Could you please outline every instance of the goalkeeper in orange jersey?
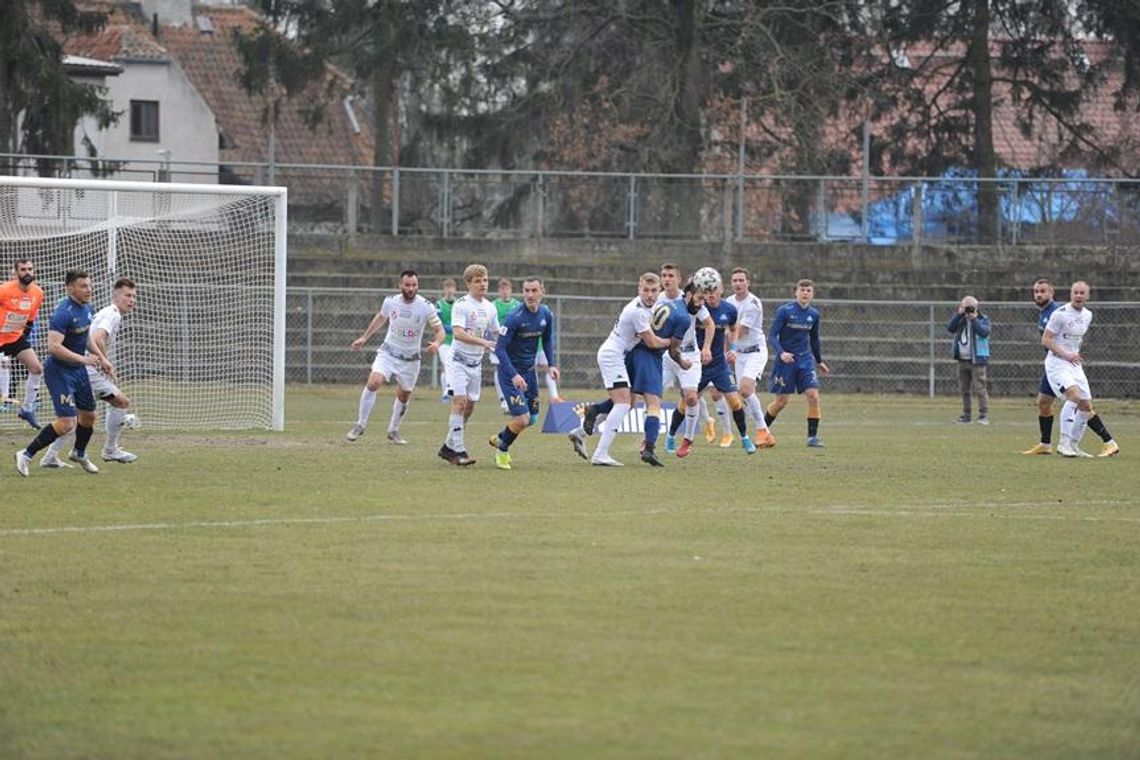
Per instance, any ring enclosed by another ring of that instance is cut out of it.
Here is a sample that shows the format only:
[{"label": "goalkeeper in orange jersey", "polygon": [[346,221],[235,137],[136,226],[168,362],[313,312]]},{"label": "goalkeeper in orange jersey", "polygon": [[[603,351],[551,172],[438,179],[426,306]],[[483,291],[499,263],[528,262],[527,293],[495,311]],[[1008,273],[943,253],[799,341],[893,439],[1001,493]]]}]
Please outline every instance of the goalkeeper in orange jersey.
[{"label": "goalkeeper in orange jersey", "polygon": [[39,359],[31,345],[29,338],[43,300],[43,291],[36,283],[34,260],[24,257],[15,262],[12,279],[0,285],[0,354],[17,359],[26,367],[28,374],[26,382],[24,402],[16,415],[36,429],[40,428],[35,412],[38,389],[42,379],[43,369]]}]

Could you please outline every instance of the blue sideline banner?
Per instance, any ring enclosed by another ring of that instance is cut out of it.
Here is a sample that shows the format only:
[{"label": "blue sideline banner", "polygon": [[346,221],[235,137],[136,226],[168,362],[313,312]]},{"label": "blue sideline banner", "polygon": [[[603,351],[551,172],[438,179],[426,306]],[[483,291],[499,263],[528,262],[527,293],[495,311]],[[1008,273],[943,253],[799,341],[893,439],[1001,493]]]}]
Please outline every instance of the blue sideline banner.
[{"label": "blue sideline banner", "polygon": [[[581,403],[569,401],[548,405],[542,429],[543,433],[567,434],[579,426],[581,422]],[[639,402],[630,410],[619,429],[619,433],[631,433],[640,434],[644,433],[645,405]],[[672,402],[663,402],[659,416],[662,421],[663,426],[667,426],[676,404]]]}]

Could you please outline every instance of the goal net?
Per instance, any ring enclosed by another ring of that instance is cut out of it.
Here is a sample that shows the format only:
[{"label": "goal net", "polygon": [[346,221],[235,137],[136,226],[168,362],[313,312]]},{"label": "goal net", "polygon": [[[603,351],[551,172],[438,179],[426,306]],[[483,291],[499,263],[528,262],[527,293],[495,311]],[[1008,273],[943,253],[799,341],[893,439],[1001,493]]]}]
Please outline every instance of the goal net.
[{"label": "goal net", "polygon": [[[110,351],[120,385],[146,428],[187,429],[284,429],[285,241],[286,190],[275,188],[0,177],[0,262],[4,280],[11,278],[15,260],[31,257],[45,298],[36,321],[33,344],[42,362],[46,355],[48,325],[53,308],[64,294],[65,272],[78,268],[92,275],[94,312],[108,304],[115,280],[129,276],[137,284],[137,308],[124,319]],[[12,413],[0,414],[0,428],[24,425],[13,413],[24,397],[24,366],[13,358],[11,383]],[[45,384],[39,391],[40,423],[54,416]]]}]

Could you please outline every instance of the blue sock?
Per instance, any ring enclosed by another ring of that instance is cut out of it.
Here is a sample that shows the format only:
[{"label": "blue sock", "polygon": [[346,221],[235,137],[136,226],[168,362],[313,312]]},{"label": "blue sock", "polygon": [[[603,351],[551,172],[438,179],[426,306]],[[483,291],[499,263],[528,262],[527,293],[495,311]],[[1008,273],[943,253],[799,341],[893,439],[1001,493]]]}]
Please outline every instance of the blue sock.
[{"label": "blue sock", "polygon": [[598,415],[607,415],[612,411],[614,404],[613,399],[607,399],[604,401],[591,404]]},{"label": "blue sock", "polygon": [[659,435],[660,427],[660,420],[658,416],[650,413],[646,415],[644,426],[645,441],[651,446],[654,445]]},{"label": "blue sock", "polygon": [[518,436],[507,427],[506,427],[498,434],[499,442],[499,450],[503,452],[507,452],[511,444],[515,441]]}]

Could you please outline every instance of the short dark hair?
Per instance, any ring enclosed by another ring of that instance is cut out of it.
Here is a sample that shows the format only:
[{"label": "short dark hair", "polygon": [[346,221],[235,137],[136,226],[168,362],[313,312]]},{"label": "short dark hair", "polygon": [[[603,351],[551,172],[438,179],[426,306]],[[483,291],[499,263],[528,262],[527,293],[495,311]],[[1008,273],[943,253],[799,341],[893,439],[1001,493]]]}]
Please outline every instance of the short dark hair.
[{"label": "short dark hair", "polygon": [[13,267],[14,268],[18,267],[21,264],[26,262],[35,264],[33,258],[29,256],[22,256],[14,260]]},{"label": "short dark hair", "polygon": [[540,287],[544,289],[545,287],[544,283],[541,277],[534,275],[523,278],[523,283],[532,282],[537,282]]},{"label": "short dark hair", "polygon": [[80,279],[91,277],[86,271],[80,270],[70,270],[66,272],[65,281],[65,285],[70,285]]},{"label": "short dark hair", "polygon": [[803,287],[810,287],[814,290],[815,283],[810,279],[804,278],[797,281],[796,286],[797,289]]},{"label": "short dark hair", "polygon": [[1039,277],[1034,281],[1033,285],[1041,284],[1045,284],[1051,287],[1054,287],[1050,279],[1046,277]]},{"label": "short dark hair", "polygon": [[661,273],[668,270],[677,272],[679,278],[681,275],[681,268],[676,264],[671,262],[667,262],[662,264],[660,268]]},{"label": "short dark hair", "polygon": [[416,277],[418,280],[418,275],[416,271],[411,269],[407,269],[400,272],[399,279],[401,280],[405,277]]},{"label": "short dark hair", "polygon": [[500,278],[498,281],[498,287],[505,285],[511,286],[513,290],[513,285],[512,281],[508,278]]},{"label": "short dark hair", "polygon": [[746,279],[750,282],[751,280],[751,276],[749,270],[743,267],[736,267],[730,272],[730,277],[735,274],[740,273],[744,274]]},{"label": "short dark hair", "polygon": [[131,288],[133,289],[137,287],[134,281],[128,277],[121,277],[113,284],[113,290],[118,290],[124,288]]}]

